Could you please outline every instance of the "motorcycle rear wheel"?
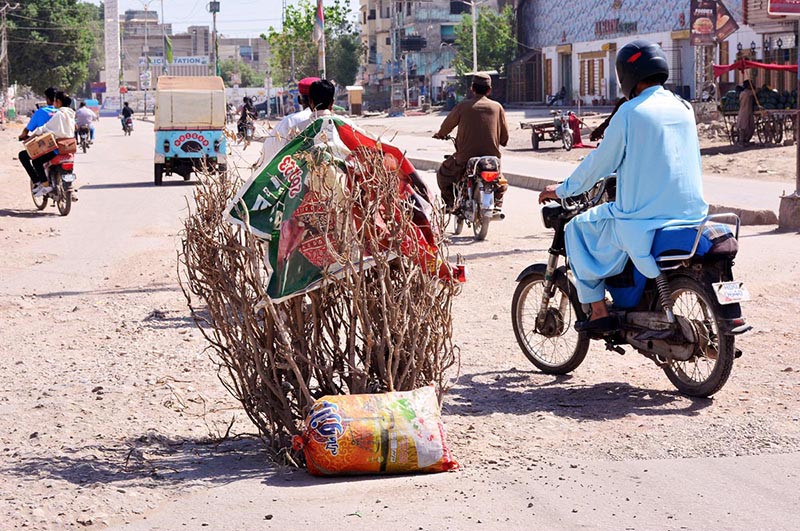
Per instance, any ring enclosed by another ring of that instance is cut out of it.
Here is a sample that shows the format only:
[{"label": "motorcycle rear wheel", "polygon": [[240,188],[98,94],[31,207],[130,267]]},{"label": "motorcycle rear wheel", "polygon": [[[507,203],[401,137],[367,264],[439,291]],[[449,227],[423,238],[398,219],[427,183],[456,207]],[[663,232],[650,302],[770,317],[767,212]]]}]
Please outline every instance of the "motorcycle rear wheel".
[{"label": "motorcycle rear wheel", "polygon": [[481,206],[481,191],[476,187],[474,191],[474,211],[472,223],[473,227],[474,237],[476,241],[481,241],[485,240],[488,233],[489,225],[491,220],[491,216],[483,216]]},{"label": "motorcycle rear wheel", "polygon": [[720,334],[721,308],[715,296],[703,284],[689,277],[677,277],[670,280],[674,304],[673,309],[674,314],[683,316],[694,324],[696,329],[707,333],[703,339],[707,344],[706,350],[688,361],[671,360],[663,369],[669,379],[681,393],[696,397],[709,397],[721,389],[730,375],[735,357],[735,339],[733,335]]},{"label": "motorcycle rear wheel", "polygon": [[546,374],[563,375],[575,370],[583,361],[588,351],[590,340],[586,335],[578,333],[574,328],[574,323],[580,313],[580,307],[568,297],[568,281],[563,277],[556,280],[554,294],[550,301],[549,325],[553,327],[549,334],[545,335],[536,329],[536,320],[541,304],[545,281],[543,272],[535,272],[519,282],[512,299],[512,323],[515,336],[522,351],[531,363]]},{"label": "motorcycle rear wheel", "polygon": [[56,199],[55,198],[56,205],[61,216],[66,216],[71,212],[72,196],[72,191],[71,186],[66,186],[61,179],[60,173],[55,176],[58,180],[58,187]]}]

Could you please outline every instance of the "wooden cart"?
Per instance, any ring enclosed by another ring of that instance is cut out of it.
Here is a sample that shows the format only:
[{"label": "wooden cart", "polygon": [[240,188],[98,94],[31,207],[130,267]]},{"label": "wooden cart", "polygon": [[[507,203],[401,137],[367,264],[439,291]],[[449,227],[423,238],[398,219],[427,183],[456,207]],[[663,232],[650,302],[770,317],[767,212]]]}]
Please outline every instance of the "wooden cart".
[{"label": "wooden cart", "polygon": [[559,111],[550,111],[553,115],[553,119],[527,122],[520,122],[521,129],[531,129],[531,146],[534,151],[538,150],[541,141],[561,142],[564,149],[568,151],[572,149],[573,141],[572,132],[568,123],[568,116]]},{"label": "wooden cart", "polygon": [[[755,133],[760,145],[781,145],[784,139],[794,139],[795,123],[798,111],[794,109],[761,109],[754,113],[756,129]],[[737,143],[739,139],[738,130],[736,126],[738,111],[732,110],[725,110],[722,114],[729,141],[732,145]]]}]

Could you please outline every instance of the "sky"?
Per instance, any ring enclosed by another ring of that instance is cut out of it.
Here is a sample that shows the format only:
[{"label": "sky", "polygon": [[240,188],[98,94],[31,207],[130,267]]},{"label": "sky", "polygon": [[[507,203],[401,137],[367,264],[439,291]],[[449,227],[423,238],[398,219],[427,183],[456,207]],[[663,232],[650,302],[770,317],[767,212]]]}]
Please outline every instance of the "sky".
[{"label": "sky", "polygon": [[[221,34],[231,37],[257,37],[262,33],[266,33],[270,26],[280,28],[282,0],[220,0],[220,11],[217,16],[217,29]],[[163,0],[165,22],[173,24],[173,33],[184,32],[189,25],[211,25],[212,18],[206,9],[209,0]],[[144,3],[149,2],[149,9],[160,11],[160,0],[119,0],[120,15],[129,9],[143,9]],[[351,8],[356,13],[359,5],[358,0],[350,0]],[[92,3],[99,4],[101,0],[88,0]],[[286,0],[290,4],[294,4],[297,0]],[[333,2],[323,1],[326,5]]]}]

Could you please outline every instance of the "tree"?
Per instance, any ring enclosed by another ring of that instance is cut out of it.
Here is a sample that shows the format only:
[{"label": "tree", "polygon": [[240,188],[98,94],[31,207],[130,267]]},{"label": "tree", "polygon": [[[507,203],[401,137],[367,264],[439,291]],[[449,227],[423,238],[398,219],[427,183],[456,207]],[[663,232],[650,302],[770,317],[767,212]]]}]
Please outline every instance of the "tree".
[{"label": "tree", "polygon": [[55,86],[73,93],[85,84],[89,75],[89,65],[96,42],[98,25],[102,29],[102,16],[98,17],[98,7],[92,4],[75,0],[27,0],[20,3],[20,9],[9,14],[8,51],[10,62],[10,79],[14,82],[32,87],[40,95],[48,86]]},{"label": "tree", "polygon": [[[316,9],[316,5],[309,0],[301,0],[295,5],[287,5],[284,24],[280,31],[270,26],[269,32],[261,37],[269,41],[272,55],[270,61],[273,77],[278,80],[297,80],[311,76],[319,76],[321,71],[318,55],[318,45],[312,38]],[[341,84],[352,84],[356,76],[362,53],[362,46],[358,32],[349,20],[350,10],[346,3],[341,0],[335,0],[334,5],[324,7],[326,50],[327,76]]]},{"label": "tree", "polygon": [[[516,50],[516,42],[514,36],[515,20],[514,11],[510,5],[506,5],[504,9],[499,13],[485,7],[479,9],[476,27],[477,53],[478,71],[494,70],[503,72],[506,64],[513,60]],[[473,57],[472,16],[465,14],[455,31],[456,35],[455,41],[457,52],[453,65],[459,75],[473,71]]]},{"label": "tree", "polygon": [[232,87],[234,84],[231,79],[232,74],[238,71],[240,78],[239,85],[243,87],[261,87],[264,83],[264,74],[259,73],[248,64],[233,60],[225,60],[220,62],[220,66],[221,76],[226,85]]}]

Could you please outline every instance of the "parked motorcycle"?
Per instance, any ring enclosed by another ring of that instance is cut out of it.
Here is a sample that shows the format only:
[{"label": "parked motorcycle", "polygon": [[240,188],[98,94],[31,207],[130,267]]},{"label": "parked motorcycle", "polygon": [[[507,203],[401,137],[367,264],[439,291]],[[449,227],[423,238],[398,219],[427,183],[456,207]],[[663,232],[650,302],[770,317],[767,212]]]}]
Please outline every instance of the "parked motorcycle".
[{"label": "parked motorcycle", "polygon": [[124,126],[124,134],[130,136],[133,130],[133,121],[132,117],[128,117],[125,119]]},{"label": "parked motorcycle", "polygon": [[[505,215],[495,208],[494,194],[499,186],[502,175],[500,171],[500,161],[498,157],[490,156],[470,157],[465,171],[461,179],[454,184],[455,205],[453,210],[454,222],[454,234],[459,235],[463,230],[464,225],[472,226],[475,240],[481,241],[486,238],[491,220],[503,220]],[[451,140],[455,147],[455,138],[448,135],[446,139]]]},{"label": "parked motorcycle", "polygon": [[81,148],[83,153],[86,153],[90,144],[90,127],[86,125],[83,125],[78,127],[78,142]]},{"label": "parked motorcycle", "polygon": [[72,202],[76,199],[74,195],[73,184],[76,179],[74,171],[74,154],[69,154],[60,154],[44,165],[48,180],[48,186],[51,190],[45,194],[38,197],[33,194],[34,183],[31,183],[32,196],[34,204],[39,211],[44,210],[47,206],[49,199],[57,206],[59,213],[63,216],[70,214]]},{"label": "parked motorcycle", "polygon": [[623,273],[605,280],[613,301],[610,313],[619,323],[619,330],[603,335],[590,335],[574,331],[573,323],[587,319],[588,306],[581,306],[568,264],[559,265],[560,257],[565,257],[564,228],[569,220],[596,205],[614,199],[615,177],[603,180],[588,193],[543,206],[542,214],[545,227],[555,230],[547,263],[533,264],[520,273],[512,302],[512,320],[515,336],[524,354],[538,368],[547,374],[566,374],[577,368],[584,359],[591,340],[603,341],[607,349],[624,355],[626,344],[656,363],[679,391],[690,396],[707,397],[720,390],[728,379],[735,359],[741,356],[741,351],[735,348],[735,337],[751,329],[742,316],[740,302],[750,299],[743,283],[734,279],[732,268],[738,248],[739,218],[732,214],[709,215],[698,225],[663,228],[656,233],[652,251],[662,272],[656,279],[647,279],[629,261]]}]

